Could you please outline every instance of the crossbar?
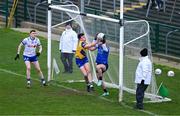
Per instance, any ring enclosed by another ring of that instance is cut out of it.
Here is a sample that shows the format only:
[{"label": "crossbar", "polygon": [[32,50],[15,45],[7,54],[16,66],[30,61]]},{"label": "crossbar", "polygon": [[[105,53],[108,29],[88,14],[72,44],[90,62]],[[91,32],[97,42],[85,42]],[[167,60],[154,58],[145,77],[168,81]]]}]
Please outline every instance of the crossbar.
[{"label": "crossbar", "polygon": [[77,11],[72,10],[65,8],[63,8],[57,5],[50,5],[49,7],[53,9],[59,10],[67,12],[72,13],[79,15],[85,16],[98,19],[104,20],[116,23],[119,23],[121,21],[119,20],[107,17],[99,16],[92,14],[84,13]]}]

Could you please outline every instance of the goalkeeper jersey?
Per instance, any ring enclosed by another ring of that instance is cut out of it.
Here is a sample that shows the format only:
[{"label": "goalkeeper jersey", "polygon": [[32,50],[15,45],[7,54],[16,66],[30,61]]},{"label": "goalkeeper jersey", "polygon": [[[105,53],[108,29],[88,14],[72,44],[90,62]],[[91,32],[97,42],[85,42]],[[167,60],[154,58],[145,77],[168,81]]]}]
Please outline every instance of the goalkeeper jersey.
[{"label": "goalkeeper jersey", "polygon": [[76,58],[81,59],[85,58],[86,56],[86,49],[84,47],[87,43],[84,41],[82,41],[80,40],[77,47],[75,55]]},{"label": "goalkeeper jersey", "polygon": [[41,45],[40,40],[37,38],[28,37],[24,39],[23,38],[22,44],[23,44],[25,48],[23,54],[25,56],[32,57],[36,55],[36,47]]},{"label": "goalkeeper jersey", "polygon": [[[96,60],[96,63],[99,64],[108,64],[109,48],[110,47],[107,47],[104,43],[103,45],[99,45],[97,49],[98,49]],[[104,44],[104,48],[103,46]]]}]

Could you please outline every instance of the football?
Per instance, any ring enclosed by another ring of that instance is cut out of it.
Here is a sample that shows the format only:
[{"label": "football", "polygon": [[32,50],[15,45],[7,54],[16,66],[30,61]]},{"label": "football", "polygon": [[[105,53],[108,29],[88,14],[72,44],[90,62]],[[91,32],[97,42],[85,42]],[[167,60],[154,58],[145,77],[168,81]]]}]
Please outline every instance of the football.
[{"label": "football", "polygon": [[98,39],[103,39],[105,37],[104,33],[99,33],[97,36]]},{"label": "football", "polygon": [[174,71],[168,71],[167,76],[170,77],[174,77],[175,75]]},{"label": "football", "polygon": [[158,69],[155,70],[155,74],[158,75],[160,75],[162,72],[162,70],[158,68]]}]

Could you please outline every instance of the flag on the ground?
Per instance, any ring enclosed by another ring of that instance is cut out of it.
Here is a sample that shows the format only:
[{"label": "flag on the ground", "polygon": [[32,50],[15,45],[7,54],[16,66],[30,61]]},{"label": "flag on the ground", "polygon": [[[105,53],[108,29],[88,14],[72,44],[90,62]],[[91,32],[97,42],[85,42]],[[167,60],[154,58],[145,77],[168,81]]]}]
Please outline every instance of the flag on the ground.
[{"label": "flag on the ground", "polygon": [[162,84],[161,85],[159,89],[159,95],[161,95],[163,97],[167,97],[169,94],[169,92],[167,88]]}]

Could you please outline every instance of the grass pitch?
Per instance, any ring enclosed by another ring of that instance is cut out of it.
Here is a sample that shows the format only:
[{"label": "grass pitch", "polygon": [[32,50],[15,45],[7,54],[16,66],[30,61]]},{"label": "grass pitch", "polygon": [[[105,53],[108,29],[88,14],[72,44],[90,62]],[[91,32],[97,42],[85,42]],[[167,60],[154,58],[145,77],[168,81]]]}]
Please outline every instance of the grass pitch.
[{"label": "grass pitch", "polygon": [[[131,101],[135,100],[134,96],[130,95],[126,98],[124,102],[118,104],[118,90],[110,90],[110,96],[106,97],[100,97],[101,89],[96,87],[96,92],[88,94],[85,90],[85,83],[53,83],[46,87],[41,87],[38,78],[37,74],[32,66],[32,75],[31,76],[33,79],[33,84],[31,89],[26,89],[25,68],[22,58],[15,62],[14,58],[16,54],[16,50],[19,43],[22,39],[28,36],[28,34],[18,32],[7,29],[0,29],[0,57],[0,107],[0,114],[3,115],[66,115],[155,115],[153,114],[162,115],[180,115],[180,98],[179,94],[180,86],[180,80],[177,78],[180,77],[180,70],[170,68],[165,66],[157,65],[155,66],[162,69],[163,73],[161,76],[157,77],[157,82],[159,85],[162,80],[170,92],[171,102],[150,104],[151,103],[145,104],[145,111],[141,111],[133,109],[134,103]],[[46,53],[46,47],[47,43],[46,39],[40,37],[43,47],[43,52],[39,59],[42,71],[45,75],[47,74]],[[175,77],[171,78],[166,76],[166,72],[171,69],[175,71]],[[66,74],[62,74],[62,76],[67,77],[81,75],[78,69],[75,69],[75,71],[72,75]]]}]

